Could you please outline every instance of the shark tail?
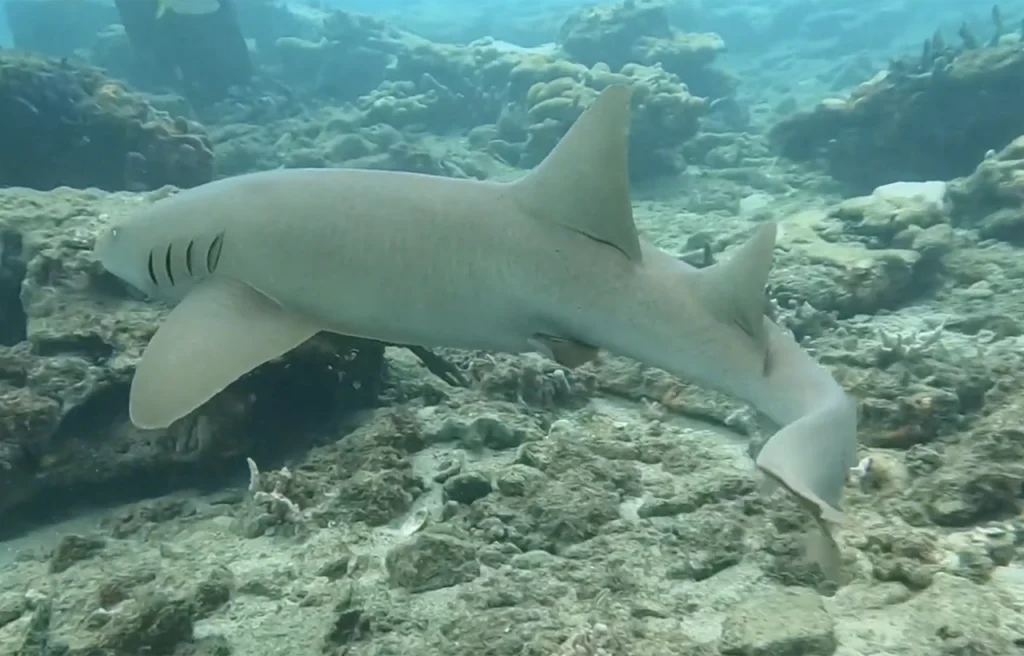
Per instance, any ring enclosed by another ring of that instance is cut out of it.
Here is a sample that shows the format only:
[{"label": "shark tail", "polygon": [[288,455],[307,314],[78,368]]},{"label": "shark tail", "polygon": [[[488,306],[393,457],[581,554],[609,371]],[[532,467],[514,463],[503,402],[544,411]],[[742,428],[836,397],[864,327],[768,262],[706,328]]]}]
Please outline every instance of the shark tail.
[{"label": "shark tail", "polygon": [[817,526],[815,530],[805,536],[805,551],[807,558],[818,565],[826,579],[837,585],[842,584],[842,556],[840,548],[833,535],[830,526],[819,516],[816,520]]},{"label": "shark tail", "polygon": [[853,397],[842,393],[830,402],[783,427],[766,442],[756,459],[756,468],[782,485],[814,508],[816,516],[829,523],[842,523],[841,503],[850,468],[857,464],[856,445],[857,407]]}]

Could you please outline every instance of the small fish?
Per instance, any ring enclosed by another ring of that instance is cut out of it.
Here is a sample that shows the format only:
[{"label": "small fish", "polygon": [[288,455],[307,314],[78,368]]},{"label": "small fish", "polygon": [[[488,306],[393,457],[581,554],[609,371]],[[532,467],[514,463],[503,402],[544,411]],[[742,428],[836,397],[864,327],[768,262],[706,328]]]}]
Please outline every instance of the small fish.
[{"label": "small fish", "polygon": [[403,537],[409,537],[421,530],[426,524],[429,518],[429,511],[423,508],[420,508],[408,516],[403,522],[398,530],[398,534]]},{"label": "small fish", "polygon": [[220,8],[220,0],[158,0],[158,5],[156,17],[158,19],[162,17],[169,11],[179,14],[194,15],[207,15],[217,12]]}]

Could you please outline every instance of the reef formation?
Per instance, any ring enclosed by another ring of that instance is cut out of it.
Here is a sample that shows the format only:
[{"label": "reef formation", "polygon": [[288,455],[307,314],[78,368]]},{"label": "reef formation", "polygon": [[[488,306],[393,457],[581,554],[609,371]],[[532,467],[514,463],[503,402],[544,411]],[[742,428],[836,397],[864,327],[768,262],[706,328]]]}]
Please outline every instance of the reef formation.
[{"label": "reef formation", "polygon": [[[636,87],[635,108],[641,117],[632,136],[632,173],[636,180],[652,179],[686,167],[682,146],[697,134],[700,120],[715,103],[731,99],[738,80],[714,62],[726,44],[715,34],[692,34],[673,26],[662,4],[626,2],[609,7],[577,12],[566,19],[554,46],[525,48],[487,37],[463,46],[435,43],[374,18],[340,11],[327,12],[320,21],[304,23],[293,16],[279,20],[280,30],[256,29],[254,59],[261,72],[252,91],[203,111],[217,147],[219,176],[278,166],[351,166],[399,169],[479,178],[495,172],[491,164],[454,157],[444,161],[421,144],[425,135],[467,135],[474,149],[508,167],[530,167],[541,159],[600,90],[611,84],[626,83]],[[129,65],[130,44],[122,27],[114,26],[101,32],[89,53],[94,63],[137,81],[138,73]],[[274,9],[259,5],[261,15]]]},{"label": "reef formation", "polygon": [[[637,128],[632,136],[633,175],[640,180],[684,167],[680,147],[697,133],[699,121],[714,98],[728,93],[732,78],[712,65],[722,43],[709,35],[691,35],[671,30],[663,13],[655,10],[655,24],[647,27],[650,10],[631,7],[595,25],[588,21],[568,30],[560,48],[527,49],[487,38],[465,46],[436,44],[376,20],[339,12],[330,13],[319,30],[307,37],[282,36],[274,41],[271,55],[263,55],[266,65],[307,93],[351,103],[349,110],[333,111],[323,129],[289,148],[292,157],[335,165],[382,166],[458,175],[482,175],[470,164],[445,167],[420,153],[410,156],[407,135],[419,132],[449,133],[468,130],[470,143],[511,166],[528,168],[541,159],[600,90],[611,84],[626,83],[636,87]],[[632,38],[650,50],[641,60],[609,54],[607,62],[589,54],[613,38],[622,19],[635,26]],[[236,148],[250,151],[255,145],[239,143],[255,136],[234,134],[225,146],[229,169],[238,173]],[[713,95],[690,90],[693,83]]]},{"label": "reef formation", "polygon": [[4,50],[0,52],[0,147],[5,155],[0,160],[0,185],[46,190],[61,186],[100,188],[108,191],[153,189],[166,185],[191,188],[214,178],[214,159],[211,144],[202,127],[193,121],[156,110],[137,93],[93,68],[72,62]]},{"label": "reef formation", "polygon": [[948,44],[939,32],[924,42],[919,56],[892,60],[887,69],[856,88],[848,97],[823,99],[811,110],[797,112],[774,125],[770,136],[782,154],[793,159],[821,163],[831,176],[860,193],[893,181],[945,179],[966,175],[990,149],[998,148],[1024,132],[1024,116],[1016,109],[1024,103],[1024,38],[1024,27],[1020,34],[1005,33],[998,9],[993,13],[994,35],[984,43],[966,25],[960,28],[959,45]]}]

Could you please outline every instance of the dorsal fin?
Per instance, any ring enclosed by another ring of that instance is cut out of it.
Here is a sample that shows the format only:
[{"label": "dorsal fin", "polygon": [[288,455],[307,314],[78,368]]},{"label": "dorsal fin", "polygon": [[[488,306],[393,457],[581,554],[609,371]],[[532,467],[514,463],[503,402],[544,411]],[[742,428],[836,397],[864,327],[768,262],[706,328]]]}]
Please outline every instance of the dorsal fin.
[{"label": "dorsal fin", "polygon": [[605,89],[580,116],[550,154],[532,171],[514,184],[520,195],[520,200],[532,215],[542,220],[557,223],[618,249],[631,260],[638,262],[642,259],[639,238],[632,214],[628,174],[628,135],[631,89],[624,86],[610,86]]},{"label": "dorsal fin", "polygon": [[772,265],[777,228],[773,221],[759,225],[752,237],[727,260],[721,261],[699,271],[704,286],[702,291],[720,319],[732,321],[759,344],[764,340],[765,293],[768,276]]}]

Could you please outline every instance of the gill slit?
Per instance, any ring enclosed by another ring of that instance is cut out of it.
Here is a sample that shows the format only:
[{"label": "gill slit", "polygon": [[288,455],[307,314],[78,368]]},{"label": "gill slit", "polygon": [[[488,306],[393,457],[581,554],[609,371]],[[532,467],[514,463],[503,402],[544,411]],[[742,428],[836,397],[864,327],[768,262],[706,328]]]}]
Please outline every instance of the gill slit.
[{"label": "gill slit", "polygon": [[165,255],[165,259],[164,263],[167,277],[171,286],[175,285],[172,262],[173,242],[172,242],[167,245]]},{"label": "gill slit", "polygon": [[159,287],[159,284],[155,274],[154,256],[154,252],[151,250],[149,253],[147,265],[148,270],[148,274],[152,283],[155,287]]},{"label": "gill slit", "polygon": [[224,237],[224,233],[222,232],[215,236],[210,245],[207,252],[206,262],[208,273],[213,274],[217,268],[222,249]]}]

